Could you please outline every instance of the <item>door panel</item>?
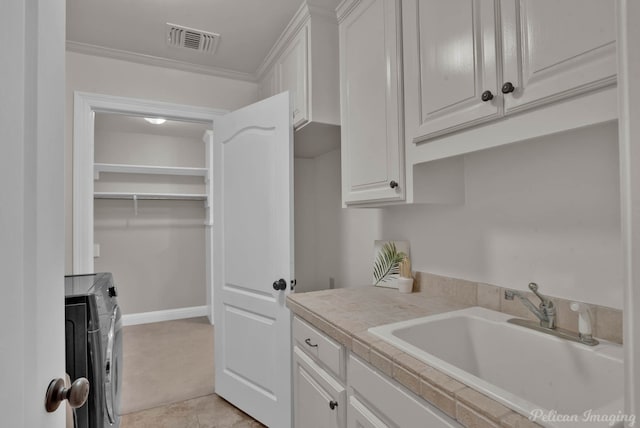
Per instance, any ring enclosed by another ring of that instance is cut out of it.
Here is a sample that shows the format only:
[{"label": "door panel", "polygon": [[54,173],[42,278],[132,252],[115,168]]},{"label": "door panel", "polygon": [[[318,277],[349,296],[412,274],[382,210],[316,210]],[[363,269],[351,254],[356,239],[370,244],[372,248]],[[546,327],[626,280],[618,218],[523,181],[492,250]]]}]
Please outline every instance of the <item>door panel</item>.
[{"label": "door panel", "polygon": [[[443,2],[422,2],[413,0],[406,3],[403,13],[406,24],[404,28],[405,81],[407,88],[405,96],[408,116],[408,131],[414,142],[431,138],[489,120],[501,115],[501,98],[497,90],[496,45],[496,6],[494,0],[454,0]],[[482,93],[489,90],[494,98],[483,102]]]},{"label": "door panel", "polygon": [[229,114],[214,122],[214,278],[216,343],[215,350],[215,389],[219,395],[268,426],[291,427],[290,316],[284,301],[289,290],[275,290],[271,284],[282,277],[288,285],[293,278],[292,182],[293,172],[292,127],[288,91]]},{"label": "door panel", "polygon": [[65,174],[65,74],[65,1],[37,0],[33,1],[3,0],[0,24],[4,35],[11,35],[11,42],[0,44],[3,85],[0,101],[0,129],[2,133],[0,148],[0,179],[3,184],[0,190],[0,271],[2,275],[2,295],[0,299],[0,322],[3,327],[0,344],[0,410],[2,427],[34,427],[63,428],[65,424],[65,402],[54,413],[47,413],[44,406],[45,392],[52,379],[65,377],[65,335],[64,306],[65,208],[64,204]]},{"label": "door panel", "polygon": [[503,33],[504,81],[512,82],[516,88],[514,92],[505,96],[505,112],[510,113],[554,101],[614,83],[616,74],[615,15],[615,3],[610,0],[565,0],[561,1],[519,0],[502,0],[501,7]]}]

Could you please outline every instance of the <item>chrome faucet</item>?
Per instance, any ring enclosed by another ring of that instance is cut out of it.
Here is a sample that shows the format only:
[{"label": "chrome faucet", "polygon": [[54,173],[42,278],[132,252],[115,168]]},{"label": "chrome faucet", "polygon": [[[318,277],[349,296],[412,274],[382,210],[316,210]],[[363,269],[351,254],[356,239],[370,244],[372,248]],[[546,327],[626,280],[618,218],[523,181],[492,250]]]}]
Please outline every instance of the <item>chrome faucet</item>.
[{"label": "chrome faucet", "polygon": [[505,290],[504,296],[506,300],[512,300],[517,296],[521,301],[540,321],[540,326],[547,329],[556,329],[556,310],[552,301],[538,292],[538,285],[535,283],[530,283],[529,288],[540,300],[541,302],[538,307],[527,298],[519,292],[515,290]]}]

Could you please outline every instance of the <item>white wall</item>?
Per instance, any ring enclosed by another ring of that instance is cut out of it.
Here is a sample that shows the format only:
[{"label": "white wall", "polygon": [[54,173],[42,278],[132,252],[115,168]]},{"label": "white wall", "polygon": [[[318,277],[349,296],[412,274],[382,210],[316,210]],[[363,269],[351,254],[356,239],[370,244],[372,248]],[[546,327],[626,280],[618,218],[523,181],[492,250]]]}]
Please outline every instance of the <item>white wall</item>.
[{"label": "white wall", "polygon": [[[204,204],[200,201],[139,201],[137,214],[132,201],[114,200],[96,200],[94,204],[94,242],[100,245],[100,257],[94,258],[95,270],[112,272],[119,290],[119,303],[124,314],[131,314],[206,305],[205,220]],[[205,147],[201,138],[103,130],[104,126],[98,127],[99,113],[96,120],[95,143],[95,162],[198,167],[204,167]],[[95,191],[205,193],[203,177],[100,173],[100,180],[94,183]],[[203,128],[196,124],[195,129]]]},{"label": "white wall", "polygon": [[295,159],[295,190],[296,278],[298,282],[297,291],[302,292],[329,288],[331,280],[336,288],[343,287],[362,286],[371,284],[371,265],[373,257],[373,241],[381,235],[381,209],[343,209],[341,202],[340,150],[335,150],[311,159]]},{"label": "white wall", "polygon": [[[544,294],[622,308],[622,285],[617,132],[616,124],[610,123],[466,155],[464,159],[465,204],[436,204],[391,206],[380,209],[339,208],[340,159],[337,151],[312,160],[315,178],[315,235],[317,264],[314,287],[327,289],[327,276],[335,275],[337,288],[370,284],[373,243],[376,239],[410,240],[414,270],[525,290],[530,281],[538,282]],[[437,163],[420,167],[438,167]],[[428,187],[430,183],[416,183]]]},{"label": "white wall", "polygon": [[539,283],[542,292],[555,296],[622,308],[622,286],[617,128],[615,122],[471,154],[465,157],[465,179],[466,201],[463,205],[424,205],[390,207],[383,210],[382,222],[384,239],[410,239],[414,269],[474,281],[522,289],[531,281]]},{"label": "white wall", "polygon": [[73,142],[73,91],[80,91],[162,101],[191,105],[232,110],[249,104],[257,100],[257,84],[249,82],[240,81],[123,61],[71,52],[66,52],[66,99],[65,190],[66,234],[65,232],[66,256],[65,272],[72,273],[72,164]]}]

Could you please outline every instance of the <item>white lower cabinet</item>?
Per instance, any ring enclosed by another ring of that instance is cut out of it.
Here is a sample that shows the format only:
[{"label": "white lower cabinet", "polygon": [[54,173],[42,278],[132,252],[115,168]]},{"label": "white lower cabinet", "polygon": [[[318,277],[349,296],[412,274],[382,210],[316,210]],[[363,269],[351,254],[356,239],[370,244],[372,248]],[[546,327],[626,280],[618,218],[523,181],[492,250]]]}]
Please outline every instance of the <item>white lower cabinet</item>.
[{"label": "white lower cabinet", "polygon": [[350,355],[347,372],[349,401],[348,418],[348,428],[393,427],[407,428],[421,426],[432,428],[460,428],[461,425],[427,402],[416,397],[405,389],[382,375],[355,356]]},{"label": "white lower cabinet", "polygon": [[294,427],[305,428],[342,428],[346,426],[345,420],[346,408],[346,389],[326,371],[317,364],[303,351],[298,347],[294,345],[293,358],[294,370],[293,374],[294,384]]},{"label": "white lower cabinet", "polygon": [[345,347],[295,315],[293,321],[293,416],[294,428],[411,428],[419,426],[433,428],[461,428],[460,424],[424,400],[418,397],[396,382],[388,378],[355,356],[347,353]]},{"label": "white lower cabinet", "polygon": [[369,410],[366,405],[361,402],[354,396],[349,396],[348,421],[348,427],[367,428],[386,428],[388,426]]}]

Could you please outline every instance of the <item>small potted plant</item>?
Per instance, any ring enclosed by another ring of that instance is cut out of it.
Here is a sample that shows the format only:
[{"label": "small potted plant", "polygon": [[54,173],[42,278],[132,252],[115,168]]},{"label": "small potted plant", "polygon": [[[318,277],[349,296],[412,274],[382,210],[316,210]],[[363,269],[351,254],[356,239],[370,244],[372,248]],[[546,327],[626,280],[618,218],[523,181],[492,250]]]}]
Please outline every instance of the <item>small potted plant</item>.
[{"label": "small potted plant", "polygon": [[374,285],[379,285],[388,281],[393,280],[398,286],[399,291],[404,292],[411,292],[413,283],[413,278],[411,278],[411,267],[410,262],[407,256],[404,252],[398,251],[394,242],[390,241],[385,243],[380,249],[375,260],[373,272],[374,280]]}]

